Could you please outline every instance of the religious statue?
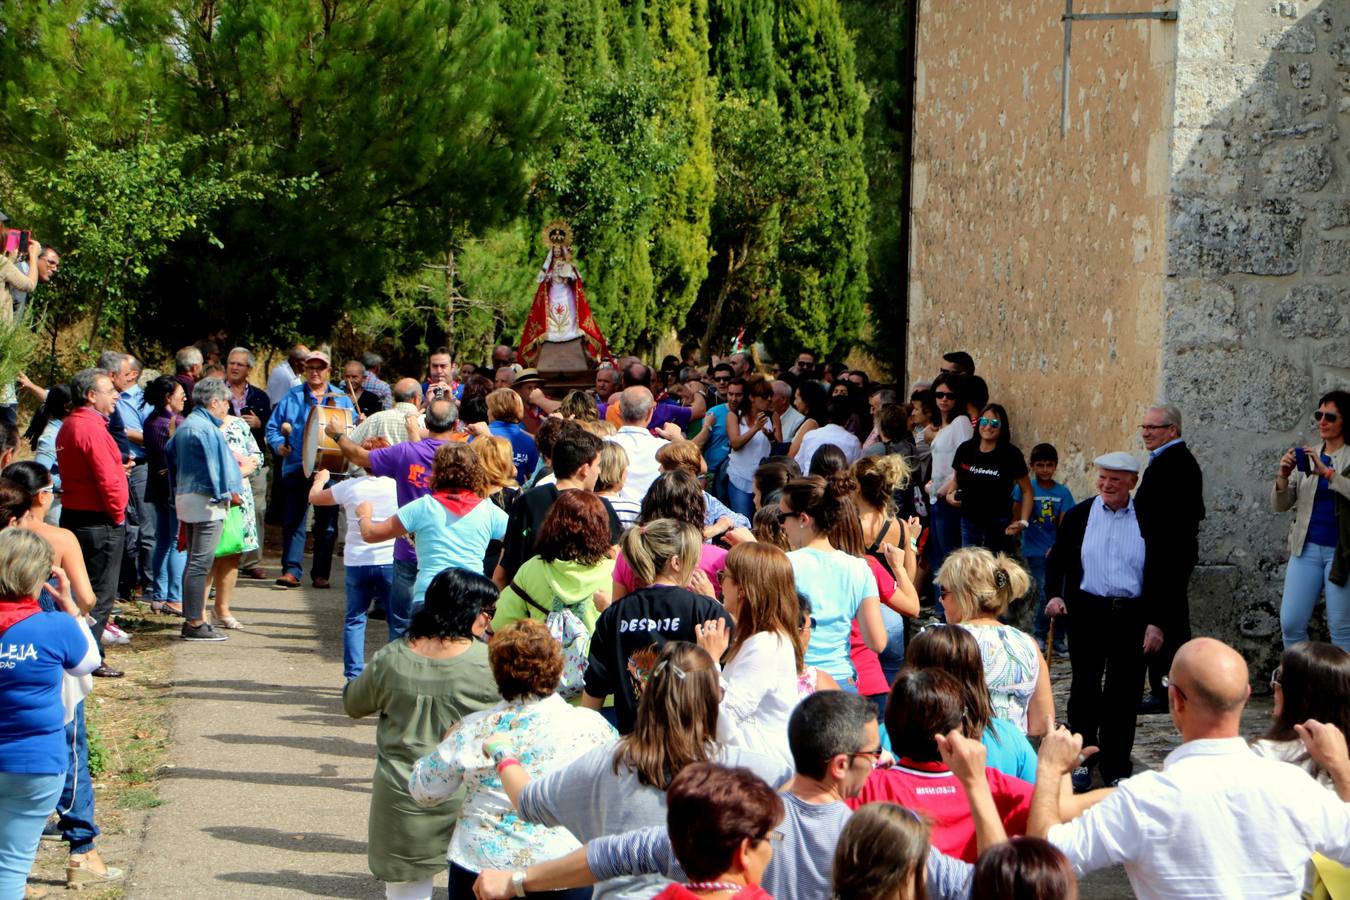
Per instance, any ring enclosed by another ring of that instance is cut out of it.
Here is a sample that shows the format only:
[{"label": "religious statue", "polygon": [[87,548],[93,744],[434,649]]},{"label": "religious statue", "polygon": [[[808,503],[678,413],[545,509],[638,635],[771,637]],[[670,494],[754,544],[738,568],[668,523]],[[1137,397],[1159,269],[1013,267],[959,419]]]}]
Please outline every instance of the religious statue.
[{"label": "religious statue", "polygon": [[521,338],[519,353],[524,365],[544,370],[573,371],[594,367],[607,353],[604,338],[595,322],[585,298],[583,282],[573,260],[571,228],[565,221],[553,221],[540,233],[549,252],[537,278],[538,286]]}]

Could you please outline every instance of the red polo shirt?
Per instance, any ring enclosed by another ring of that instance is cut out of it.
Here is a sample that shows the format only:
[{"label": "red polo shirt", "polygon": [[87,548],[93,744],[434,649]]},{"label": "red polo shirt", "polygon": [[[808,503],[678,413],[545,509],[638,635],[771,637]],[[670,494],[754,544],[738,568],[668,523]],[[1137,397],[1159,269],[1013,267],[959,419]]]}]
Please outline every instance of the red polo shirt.
[{"label": "red polo shirt", "polygon": [[114,524],[122,524],[129,497],[128,481],[119,449],[108,431],[108,420],[90,406],[82,406],[71,412],[63,422],[56,439],[56,456],[62,480],[62,508],[78,511],[106,513]]}]

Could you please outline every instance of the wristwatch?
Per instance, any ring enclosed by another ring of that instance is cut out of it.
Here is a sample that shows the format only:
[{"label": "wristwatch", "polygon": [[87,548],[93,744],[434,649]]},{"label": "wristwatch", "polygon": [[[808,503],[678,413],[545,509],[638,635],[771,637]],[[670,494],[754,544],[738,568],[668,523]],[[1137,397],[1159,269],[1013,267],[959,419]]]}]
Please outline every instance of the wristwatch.
[{"label": "wristwatch", "polygon": [[511,876],[511,884],[514,897],[521,898],[526,897],[525,880],[526,882],[526,872],[522,870],[513,872]]},{"label": "wristwatch", "polygon": [[1020,519],[1016,521],[1021,525],[1023,529],[1029,528],[1029,523],[1027,519]]},{"label": "wristwatch", "polygon": [[503,743],[493,747],[491,754],[491,758],[494,766],[500,765],[505,760],[513,756],[513,752],[510,747]]}]

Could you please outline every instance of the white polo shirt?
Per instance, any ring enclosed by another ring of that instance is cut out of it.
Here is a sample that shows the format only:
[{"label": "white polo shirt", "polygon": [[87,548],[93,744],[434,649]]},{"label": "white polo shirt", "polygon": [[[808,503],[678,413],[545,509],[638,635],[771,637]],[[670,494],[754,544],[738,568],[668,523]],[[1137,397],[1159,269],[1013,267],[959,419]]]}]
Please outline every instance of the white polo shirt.
[{"label": "white polo shirt", "polygon": [[1138,899],[1156,898],[1224,898],[1241,897],[1298,900],[1304,890],[1310,856],[1316,851],[1342,863],[1350,861],[1350,807],[1295,765],[1258,757],[1241,738],[1190,740],[1167,756],[1162,771],[1149,771],[1126,779],[1115,792],[1075,820],[1051,828],[1048,837],[1064,853],[1079,874],[1123,863]]},{"label": "white polo shirt", "polygon": [[625,484],[618,495],[622,500],[640,505],[651,485],[660,476],[660,467],[656,457],[657,451],[667,443],[664,439],[652,435],[646,427],[626,425],[606,440],[624,448],[628,459],[628,465]]}]

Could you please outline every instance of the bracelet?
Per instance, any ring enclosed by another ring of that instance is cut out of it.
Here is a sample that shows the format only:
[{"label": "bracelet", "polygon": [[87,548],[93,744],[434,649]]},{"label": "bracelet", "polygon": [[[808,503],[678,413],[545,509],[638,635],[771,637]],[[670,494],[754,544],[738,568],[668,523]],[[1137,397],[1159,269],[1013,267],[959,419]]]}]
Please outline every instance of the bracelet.
[{"label": "bracelet", "polygon": [[496,769],[499,775],[503,773],[505,769],[513,766],[519,766],[521,765],[518,759],[512,756],[513,757],[507,757],[496,764]]},{"label": "bracelet", "polygon": [[525,883],[527,875],[525,871],[521,870],[512,873],[511,878],[511,884],[514,897],[521,898],[526,897]]}]

